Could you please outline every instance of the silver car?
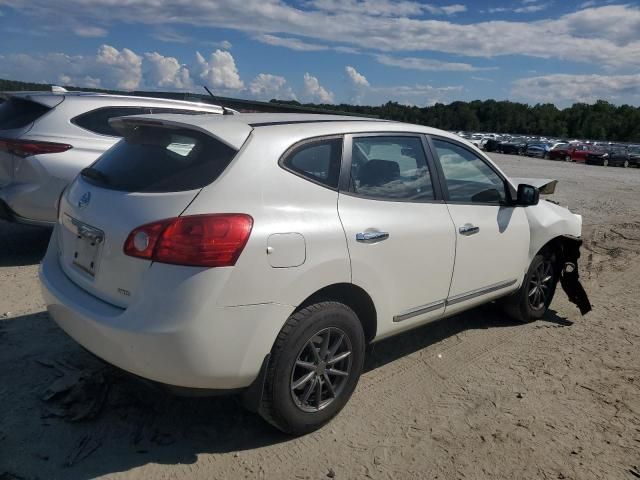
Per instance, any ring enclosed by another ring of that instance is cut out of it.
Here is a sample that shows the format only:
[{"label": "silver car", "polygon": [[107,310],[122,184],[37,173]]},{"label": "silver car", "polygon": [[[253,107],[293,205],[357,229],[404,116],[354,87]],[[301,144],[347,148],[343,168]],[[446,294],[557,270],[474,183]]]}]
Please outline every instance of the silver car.
[{"label": "silver car", "polygon": [[89,166],[104,152],[120,140],[120,136],[109,124],[109,118],[140,114],[173,113],[190,114],[223,113],[223,109],[217,105],[165,99],[101,94],[89,92],[67,92],[64,88],[54,87],[53,91],[23,92],[9,92],[0,95],[7,100],[0,104],[0,219],[44,226],[55,224],[57,202],[64,187],[85,167]]}]

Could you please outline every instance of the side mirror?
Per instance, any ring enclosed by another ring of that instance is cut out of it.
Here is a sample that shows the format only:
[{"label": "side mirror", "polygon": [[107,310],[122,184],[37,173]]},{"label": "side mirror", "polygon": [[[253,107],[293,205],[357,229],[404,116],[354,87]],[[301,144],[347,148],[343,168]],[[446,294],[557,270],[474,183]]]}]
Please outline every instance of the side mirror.
[{"label": "side mirror", "polygon": [[530,206],[537,205],[539,201],[539,189],[533,186],[525,184],[519,184],[517,190],[517,198],[515,202],[516,206]]}]

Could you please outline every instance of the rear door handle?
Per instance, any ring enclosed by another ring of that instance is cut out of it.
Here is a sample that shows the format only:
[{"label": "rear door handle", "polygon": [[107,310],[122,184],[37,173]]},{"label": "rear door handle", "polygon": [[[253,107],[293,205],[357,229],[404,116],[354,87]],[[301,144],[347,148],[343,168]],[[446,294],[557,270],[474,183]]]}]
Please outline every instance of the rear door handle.
[{"label": "rear door handle", "polygon": [[480,228],[469,223],[466,223],[466,224],[459,228],[459,233],[466,236],[474,235],[480,231]]},{"label": "rear door handle", "polygon": [[389,238],[389,232],[380,232],[374,231],[372,232],[362,232],[356,234],[356,241],[363,243],[374,243],[379,242],[385,240]]}]

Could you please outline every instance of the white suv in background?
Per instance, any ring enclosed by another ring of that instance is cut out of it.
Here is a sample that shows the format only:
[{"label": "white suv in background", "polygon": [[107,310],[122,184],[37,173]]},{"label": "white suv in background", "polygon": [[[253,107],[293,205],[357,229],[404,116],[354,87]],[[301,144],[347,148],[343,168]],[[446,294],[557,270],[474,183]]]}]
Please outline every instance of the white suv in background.
[{"label": "white suv in background", "polygon": [[73,181],[61,197],[57,222],[40,271],[45,301],[52,318],[75,340],[102,359],[146,379],[178,387],[243,393],[248,405],[281,430],[299,435],[327,423],[346,404],[361,375],[366,344],[500,298],[512,316],[524,321],[540,318],[547,311],[559,279],[568,295],[585,313],[590,307],[577,273],[582,218],[555,204],[538,199],[539,190],[530,183],[546,187],[555,182],[507,178],[481,151],[454,135],[423,126],[340,116],[280,114],[199,115],[163,115],[118,118],[110,122],[125,138]]},{"label": "white suv in background", "polygon": [[78,173],[119,140],[119,135],[108,123],[110,118],[127,115],[169,113],[201,114],[208,113],[223,113],[222,107],[201,103],[155,98],[111,95],[82,92],[68,92],[58,87],[53,92],[10,92],[2,94],[7,100],[0,104],[0,219],[38,225],[53,225],[56,219],[56,203],[63,189]]}]

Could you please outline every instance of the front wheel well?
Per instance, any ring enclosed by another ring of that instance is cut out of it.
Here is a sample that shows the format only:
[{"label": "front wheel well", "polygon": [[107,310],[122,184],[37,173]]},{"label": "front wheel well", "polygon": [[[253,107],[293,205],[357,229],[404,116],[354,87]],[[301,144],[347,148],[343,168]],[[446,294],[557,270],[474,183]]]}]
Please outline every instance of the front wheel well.
[{"label": "front wheel well", "polygon": [[550,240],[538,250],[536,254],[544,254],[550,252],[556,253],[556,264],[560,272],[566,263],[576,264],[580,254],[579,249],[582,243],[582,239],[561,235]]},{"label": "front wheel well", "polygon": [[368,293],[360,287],[350,283],[339,283],[327,286],[317,291],[305,299],[296,309],[294,313],[312,304],[324,301],[336,301],[344,304],[350,307],[357,315],[361,323],[367,343],[371,342],[376,337],[377,327],[377,315],[374,303]]}]

